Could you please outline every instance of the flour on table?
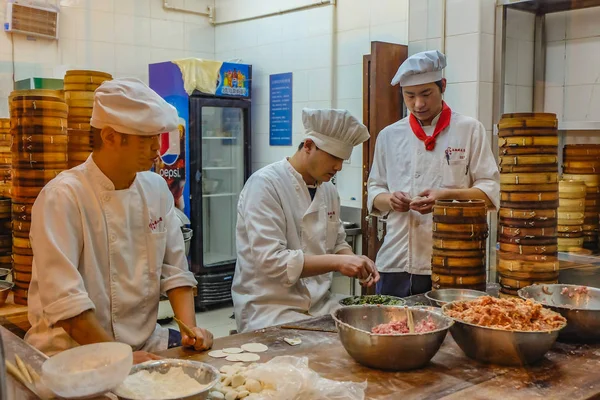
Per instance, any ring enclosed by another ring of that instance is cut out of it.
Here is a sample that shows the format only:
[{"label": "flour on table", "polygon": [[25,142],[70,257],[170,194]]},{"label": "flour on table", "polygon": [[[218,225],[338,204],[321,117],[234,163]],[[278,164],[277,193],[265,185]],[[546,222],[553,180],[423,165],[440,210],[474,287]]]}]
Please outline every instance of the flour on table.
[{"label": "flour on table", "polygon": [[151,398],[176,398],[190,396],[203,390],[209,386],[201,384],[184,372],[183,368],[179,367],[173,367],[165,374],[155,371],[143,370],[128,376],[125,380],[115,391],[117,396],[141,400]]}]

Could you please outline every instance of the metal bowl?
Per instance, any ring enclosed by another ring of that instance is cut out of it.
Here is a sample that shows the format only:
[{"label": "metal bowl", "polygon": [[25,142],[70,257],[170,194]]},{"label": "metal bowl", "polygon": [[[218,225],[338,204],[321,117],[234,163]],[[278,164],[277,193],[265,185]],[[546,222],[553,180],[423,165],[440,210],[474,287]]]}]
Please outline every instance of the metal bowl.
[{"label": "metal bowl", "polygon": [[[162,359],[164,360],[150,361],[133,366],[130,372],[130,375],[143,370],[153,371],[157,371],[161,373],[166,373],[172,368],[181,367],[187,375],[194,379],[199,383],[206,386],[203,390],[185,397],[161,398],[152,398],[155,400],[169,400],[173,399],[190,400],[194,400],[207,399],[209,391],[220,381],[220,374],[216,368],[208,364],[189,360],[169,359]],[[120,394],[120,387],[117,387],[113,392],[120,400],[140,400],[127,397]]]},{"label": "metal bowl", "polygon": [[427,299],[441,307],[446,304],[454,301],[469,300],[488,295],[487,293],[480,291],[468,289],[439,289],[437,290],[433,290],[426,293],[425,296]]},{"label": "metal bowl", "polygon": [[[340,300],[339,303],[342,306],[370,305],[381,305],[398,306],[402,306],[405,304],[405,300],[399,297],[394,296],[382,295],[368,295],[362,296],[358,295],[345,298]],[[393,302],[396,304],[390,304],[386,302],[378,302],[378,300],[382,298]],[[356,304],[356,302],[360,300],[363,299],[370,303],[366,304]]]},{"label": "metal bowl", "polygon": [[[545,285],[537,285],[529,286],[518,291],[519,296],[524,299],[531,299],[554,311],[559,313],[566,318],[568,323],[565,329],[561,331],[559,337],[564,340],[586,342],[593,342],[600,341],[600,288],[585,287],[588,292],[587,294],[575,292],[574,289],[584,287],[577,285],[551,284]],[[569,293],[560,294],[566,287]]]},{"label": "metal bowl", "polygon": [[12,270],[10,269],[4,268],[0,268],[0,281],[5,281],[7,277],[11,274]]},{"label": "metal bowl", "polygon": [[395,306],[358,305],[338,309],[332,315],[337,327],[340,339],[347,352],[358,362],[368,367],[386,370],[400,371],[420,368],[426,365],[435,355],[444,341],[448,330],[453,324],[452,320],[435,312],[423,309],[410,308],[415,324],[430,316],[439,328],[432,332],[398,335],[372,334],[371,329],[377,325],[397,321],[406,321],[406,309]]},{"label": "metal bowl", "polygon": [[[542,359],[555,342],[562,327],[549,331],[512,331],[475,325],[453,318],[455,323],[450,329],[453,338],[467,356],[481,362],[506,366],[515,366],[532,364]],[[446,316],[448,311],[455,303],[448,303],[442,307],[442,311]]]},{"label": "metal bowl", "polygon": [[0,306],[4,305],[10,292],[14,286],[14,283],[10,282],[2,281],[0,281]]}]

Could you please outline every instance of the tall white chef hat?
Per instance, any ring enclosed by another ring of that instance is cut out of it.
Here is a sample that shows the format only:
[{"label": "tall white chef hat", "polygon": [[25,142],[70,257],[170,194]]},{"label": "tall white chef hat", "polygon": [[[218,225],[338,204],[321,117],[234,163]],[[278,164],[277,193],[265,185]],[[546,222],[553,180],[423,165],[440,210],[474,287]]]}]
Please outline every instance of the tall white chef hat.
[{"label": "tall white chef hat", "polygon": [[393,87],[398,84],[402,87],[419,85],[428,83],[437,82],[443,78],[442,70],[446,67],[446,59],[445,55],[435,49],[434,51],[427,51],[415,54],[404,61],[399,68],[391,83]]},{"label": "tall white chef hat", "polygon": [[150,136],[178,130],[178,115],[176,109],[140,80],[135,78],[122,78],[104,82],[95,92],[91,123],[93,127],[100,129],[108,126],[120,133],[144,136]]},{"label": "tall white chef hat", "polygon": [[353,147],[364,142],[369,139],[368,129],[346,110],[326,109],[309,109],[305,108],[302,112],[302,120],[306,131],[307,139],[312,139],[318,148],[336,157],[343,159],[349,159],[352,153]]}]

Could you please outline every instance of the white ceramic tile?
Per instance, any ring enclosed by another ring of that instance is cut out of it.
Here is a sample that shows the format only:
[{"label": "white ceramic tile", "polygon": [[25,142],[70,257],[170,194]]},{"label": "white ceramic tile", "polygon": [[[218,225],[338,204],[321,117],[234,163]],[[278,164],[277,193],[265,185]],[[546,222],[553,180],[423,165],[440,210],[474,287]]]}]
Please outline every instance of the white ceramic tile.
[{"label": "white ceramic tile", "polygon": [[309,70],[301,70],[293,73],[293,100],[296,102],[304,102],[309,100]]},{"label": "white ceramic tile", "polygon": [[504,113],[511,113],[518,112],[517,105],[517,87],[514,85],[505,85],[504,94]]},{"label": "white ceramic tile", "polygon": [[428,6],[427,2],[423,0],[410,0],[409,7],[409,42],[424,40],[427,39]]},{"label": "white ceramic tile", "polygon": [[[84,25],[87,11],[81,8],[65,7],[60,10],[59,27],[59,38],[61,39],[65,38],[70,39],[85,39],[86,31]],[[10,36],[3,33],[1,36],[9,37]]]},{"label": "white ceramic tile", "polygon": [[566,36],[566,30],[567,12],[560,12],[558,13],[554,13],[546,14],[545,19],[545,29],[547,43],[548,42],[565,40]]},{"label": "white ceramic tile", "polygon": [[222,61],[227,61],[231,60],[236,59],[236,54],[235,50],[230,50],[232,51],[226,51],[215,53],[215,60]]},{"label": "white ceramic tile", "polygon": [[566,57],[566,41],[555,41],[553,42],[548,42],[546,48],[546,63],[545,80],[546,86],[563,86],[565,79]]},{"label": "white ceramic tile", "polygon": [[427,39],[436,38],[441,38],[442,34],[443,22],[443,0],[428,0],[428,9],[427,32]]},{"label": "white ceramic tile", "polygon": [[518,49],[517,72],[517,85],[522,86],[533,86],[534,53],[534,42],[518,41]]},{"label": "white ceramic tile", "polygon": [[115,43],[143,46],[149,46],[151,38],[151,18],[139,17],[129,15],[115,14],[114,18],[115,22]]},{"label": "white ceramic tile", "polygon": [[153,0],[119,0],[116,2],[114,12],[117,14],[133,15],[143,17],[150,17],[150,3],[155,1]]},{"label": "white ceramic tile", "polygon": [[361,122],[363,121],[363,98],[354,98],[352,99],[338,99],[336,105],[337,108],[349,110],[348,111]]},{"label": "white ceramic tile", "polygon": [[564,103],[564,87],[559,87],[545,86],[544,105],[544,112],[553,113],[557,114],[558,121],[563,121]]},{"label": "white ceramic tile", "polygon": [[587,121],[600,121],[600,113],[597,111],[600,110],[600,84],[592,85],[592,92],[591,99],[588,111],[586,118]]},{"label": "white ceramic tile", "polygon": [[78,41],[74,39],[60,39],[60,56],[59,63],[64,65],[68,65],[72,67],[82,67],[81,62],[78,51],[79,47],[78,45]]},{"label": "white ceramic tile", "polygon": [[237,24],[227,24],[215,27],[215,51],[219,52],[235,50],[238,48],[237,43]]},{"label": "white ceramic tile", "polygon": [[506,39],[505,69],[505,84],[510,85],[517,85],[518,65],[519,43],[517,39],[507,38]]},{"label": "white ceramic tile", "polygon": [[259,45],[264,45],[283,41],[282,35],[283,29],[283,22],[281,18],[275,17],[266,18],[259,20],[256,25],[257,35],[257,41]]},{"label": "white ceramic tile", "polygon": [[255,112],[253,112],[252,131],[252,158],[253,162],[270,163],[271,161],[267,153],[267,149],[269,148],[269,136],[268,132],[257,132],[256,127],[257,126],[256,121],[258,117]]},{"label": "white ceramic tile", "polygon": [[60,51],[58,42],[54,41],[40,40],[35,43],[35,51],[38,57],[39,62],[44,64],[46,66],[51,68],[58,64],[60,59]]},{"label": "white ceramic tile", "polygon": [[[274,18],[280,18],[282,21],[282,25],[281,40],[284,41],[295,40],[308,37],[309,28],[308,27],[310,23],[305,12],[296,12],[284,14]],[[259,22],[260,20],[255,21]]]},{"label": "white ceramic tile", "polygon": [[112,13],[100,11],[93,11],[93,17],[90,22],[90,37],[92,41],[98,42],[102,42],[115,43],[115,35],[114,14]]},{"label": "white ceramic tile", "polygon": [[572,39],[587,38],[596,36],[600,36],[600,7],[593,7],[577,10],[573,10],[567,15],[566,22],[566,35],[567,39]]},{"label": "white ceramic tile", "polygon": [[517,86],[517,93],[516,102],[517,112],[533,112],[533,87],[525,86]]},{"label": "white ceramic tile", "polygon": [[147,47],[119,44],[118,44],[115,47],[115,71],[120,74],[127,74],[125,75],[135,74],[141,70],[147,69],[151,58],[151,48]]},{"label": "white ceramic tile", "polygon": [[292,107],[293,107],[292,118],[293,116],[292,125],[292,129],[294,134],[302,134],[304,131],[302,120],[302,108],[312,108],[310,102],[298,102],[294,101]]},{"label": "white ceramic tile", "polygon": [[[150,0],[150,15],[152,19],[158,19],[175,21],[180,22],[184,22],[184,13],[178,11],[174,11],[168,10],[163,8],[163,0]],[[170,0],[171,4],[174,0]]]},{"label": "white ceramic tile", "polygon": [[253,107],[252,116],[253,120],[253,124],[256,133],[260,134],[269,133],[269,104],[263,105],[257,105]]},{"label": "white ceramic tile", "polygon": [[174,50],[175,49],[180,50],[184,50],[184,26],[182,23],[171,21],[156,19],[151,19],[151,43],[152,47]]},{"label": "white ceramic tile", "polygon": [[360,0],[342,0],[338,2],[337,7],[336,19],[337,29],[339,32],[359,29],[369,27],[370,16],[371,10],[370,1]]},{"label": "white ceramic tile", "polygon": [[365,2],[370,4],[370,27],[387,24],[394,22],[408,21],[408,1],[404,0],[370,0]]},{"label": "white ceramic tile", "polygon": [[180,59],[185,57],[185,52],[182,50],[171,49],[155,48],[151,48],[151,56],[150,63],[154,63],[165,62]]},{"label": "white ceramic tile", "polygon": [[333,33],[333,17],[334,7],[320,7],[312,9],[304,11],[309,22],[307,26],[308,30],[308,36],[315,36],[328,35]]},{"label": "white ceramic tile", "polygon": [[482,122],[487,130],[491,130],[493,128],[492,124],[493,102],[493,83],[485,82],[479,82],[479,95],[478,114],[477,119]]},{"label": "white ceramic tile", "polygon": [[201,25],[194,25],[186,23],[184,27],[184,47],[186,50],[200,52],[215,52],[215,33],[214,28]]},{"label": "white ceramic tile", "polygon": [[[269,76],[263,75],[254,74],[253,70],[253,83],[252,100],[254,104],[269,104]],[[258,85],[258,90],[253,89],[255,85]],[[296,94],[293,88],[293,96],[295,97]],[[296,79],[295,74],[293,79]]]},{"label": "white ceramic tile", "polygon": [[342,66],[338,67],[336,72],[337,78],[336,99],[351,99],[362,98],[363,90],[363,64],[354,64],[356,65]]},{"label": "white ceramic tile", "polygon": [[480,0],[447,0],[446,7],[446,35],[451,36],[475,33],[479,31],[480,19],[479,4]]},{"label": "white ceramic tile", "polygon": [[408,55],[410,56],[427,50],[428,46],[427,45],[427,40],[420,40],[418,41],[410,41],[408,47]]},{"label": "white ceramic tile", "polygon": [[566,47],[566,85],[575,85],[596,83],[599,82],[600,77],[599,73],[600,69],[600,37],[594,37],[596,38],[579,39],[568,41]]},{"label": "white ceramic tile", "polygon": [[408,25],[407,21],[397,21],[389,24],[373,26],[370,30],[370,42],[379,41],[399,44],[406,45],[408,42]]},{"label": "white ceramic tile", "polygon": [[496,15],[495,17],[496,9],[496,0],[480,0],[480,32],[490,34],[495,34],[495,25]]},{"label": "white ceramic tile", "polygon": [[507,13],[507,23],[506,27],[507,37],[513,38],[526,41],[534,42],[534,31],[535,15],[531,13],[517,10],[509,9]]},{"label": "white ceramic tile", "polygon": [[[333,35],[325,35],[323,36],[316,36],[305,39],[308,51],[306,57],[308,68],[317,68],[328,67],[332,65]],[[360,59],[362,62],[362,57]]]},{"label": "white ceramic tile", "polygon": [[258,45],[258,31],[256,27],[259,24],[260,20],[256,20],[254,21],[248,21],[235,24],[237,25],[237,29],[236,48],[242,48],[253,47]]},{"label": "white ceramic tile", "polygon": [[446,68],[446,77],[450,83],[469,82],[478,81],[479,39],[479,34],[467,34],[469,35],[452,36],[447,38],[446,43],[446,54],[448,58],[448,65]]},{"label": "white ceramic tile", "polygon": [[283,67],[282,58],[282,43],[274,43],[276,44],[265,45],[257,47],[241,49],[236,51],[236,57],[242,59],[246,63],[252,64],[254,68],[260,69],[265,74],[269,74],[283,72],[281,69]]},{"label": "white ceramic tile", "polygon": [[476,118],[478,117],[477,113],[478,105],[478,84],[474,82],[470,82],[466,83],[448,83],[444,98],[445,100],[452,109],[458,112],[471,117]]},{"label": "white ceramic tile", "polygon": [[350,65],[358,63],[362,63],[363,55],[370,54],[370,33],[369,29],[359,29],[350,31],[342,32],[337,35],[338,40],[337,43],[337,65]]},{"label": "white ceramic tile", "polygon": [[[362,169],[350,165],[344,164],[343,169],[336,174],[336,183],[340,198],[341,201],[349,201],[353,199],[362,199],[361,195],[362,181]],[[356,157],[353,153],[351,158]]]},{"label": "white ceramic tile", "polygon": [[86,42],[86,47],[90,51],[86,53],[86,59],[87,67],[91,69],[102,71],[112,74],[115,70],[115,43],[97,42]]},{"label": "white ceramic tile", "polygon": [[[215,4],[214,0],[184,0],[183,5],[184,9],[189,10],[195,12],[206,12],[208,11],[208,7],[210,6],[214,7],[216,5]],[[190,21],[185,21],[188,22],[192,22]]]},{"label": "white ceramic tile", "polygon": [[115,4],[114,0],[107,0],[95,1],[93,0],[88,2],[89,9],[95,12],[98,11],[112,13],[114,12]]},{"label": "white ceramic tile", "polygon": [[486,33],[480,33],[480,49],[479,58],[480,62],[479,67],[479,80],[483,82],[493,82],[494,60],[494,36]]},{"label": "white ceramic tile", "polygon": [[441,51],[442,47],[442,39],[440,38],[435,38],[433,39],[427,39],[426,44],[426,50],[436,50]]},{"label": "white ceramic tile", "polygon": [[[565,108],[563,117],[565,121],[582,121],[589,120],[591,100],[592,101],[593,85],[584,85],[582,86],[567,86],[565,89],[565,97],[564,102]],[[596,114],[594,118],[598,118]]]},{"label": "white ceramic tile", "polygon": [[309,78],[309,101],[323,101],[332,99],[332,87],[331,68],[323,68],[317,69],[309,70],[308,74]]}]

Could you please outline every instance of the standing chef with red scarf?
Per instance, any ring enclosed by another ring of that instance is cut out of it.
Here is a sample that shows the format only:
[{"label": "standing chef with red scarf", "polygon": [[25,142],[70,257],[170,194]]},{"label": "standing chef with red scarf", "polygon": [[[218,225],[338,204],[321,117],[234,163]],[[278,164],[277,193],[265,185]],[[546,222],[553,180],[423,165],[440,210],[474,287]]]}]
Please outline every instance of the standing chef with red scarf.
[{"label": "standing chef with red scarf", "polygon": [[490,209],[499,205],[499,172],[483,124],[477,120],[452,111],[442,98],[447,85],[442,73],[446,65],[446,56],[437,51],[427,51],[410,56],[400,67],[391,84],[400,84],[405,104],[410,112],[409,116],[383,129],[377,139],[374,160],[368,182],[368,211],[377,216],[387,216],[387,232],[375,262],[381,277],[377,285],[377,293],[404,297],[425,292],[431,289],[432,220],[431,211],[437,199],[484,199]]}]

